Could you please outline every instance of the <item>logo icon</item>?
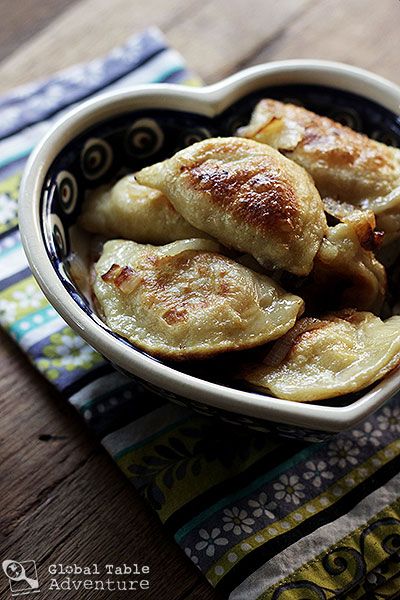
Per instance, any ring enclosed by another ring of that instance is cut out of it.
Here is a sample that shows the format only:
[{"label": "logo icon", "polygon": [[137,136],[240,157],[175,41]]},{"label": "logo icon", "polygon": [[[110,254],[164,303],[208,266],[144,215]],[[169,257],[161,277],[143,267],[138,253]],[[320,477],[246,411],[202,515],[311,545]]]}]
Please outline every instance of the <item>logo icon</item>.
[{"label": "logo icon", "polygon": [[26,561],[4,560],[2,564],[3,571],[8,578],[11,592],[13,596],[22,595],[39,592],[39,583],[37,573],[36,564],[34,560]]}]

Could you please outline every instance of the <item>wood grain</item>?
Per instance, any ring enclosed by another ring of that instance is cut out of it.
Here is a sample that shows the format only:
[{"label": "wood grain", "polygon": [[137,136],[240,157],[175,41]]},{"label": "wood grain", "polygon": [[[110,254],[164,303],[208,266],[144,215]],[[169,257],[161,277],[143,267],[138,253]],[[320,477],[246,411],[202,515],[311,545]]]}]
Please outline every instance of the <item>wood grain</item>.
[{"label": "wood grain", "polygon": [[[151,592],[138,597],[171,600],[210,600],[217,595],[169,537],[152,512],[118,470],[72,409],[35,371],[15,345],[0,333],[0,408],[1,412],[0,449],[0,537],[3,556],[38,560],[40,578],[46,582],[48,565],[52,562],[106,563],[141,562],[150,566]],[[71,65],[103,54],[145,26],[158,25],[164,32],[169,42],[185,55],[190,66],[199,72],[206,81],[212,82],[242,67],[270,60],[301,57],[317,57],[343,61],[371,69],[399,83],[398,56],[399,50],[400,2],[393,0],[260,0],[206,0],[202,3],[191,0],[148,0],[141,2],[126,0],[81,0],[72,4],[58,0],[27,0],[2,0],[2,21],[0,37],[0,56],[8,55],[11,49],[16,48],[0,65],[0,91]],[[88,592],[84,600],[108,598],[107,592]],[[0,597],[6,597],[7,581],[0,577]],[[71,598],[71,592],[58,592],[57,598]]]},{"label": "wood grain", "polygon": [[302,58],[317,58],[340,61],[369,69],[400,84],[400,72],[398,62],[400,46],[400,2],[389,0],[378,2],[374,0],[324,0],[314,4],[290,23],[272,43],[268,43],[250,62],[254,64],[277,59]]},{"label": "wood grain", "polygon": [[[89,60],[105,53],[117,44],[123,43],[130,35],[146,26],[156,25],[162,29],[171,45],[184,54],[189,65],[208,81],[213,81],[234,70],[237,64],[253,54],[282,31],[286,25],[315,0],[252,0],[248,4],[239,0],[205,0],[201,3],[191,0],[170,0],[166,2],[159,0],[146,0],[146,7],[143,11],[143,3],[133,3],[129,0],[82,0],[69,9],[34,39],[22,45],[20,49],[0,65],[0,91],[45,75],[78,62]],[[269,18],[261,19],[259,14],[266,14]]]},{"label": "wood grain", "polygon": [[171,43],[187,57],[189,65],[208,82],[213,82],[233,72],[239,63],[244,63],[258,52],[259,48],[275,39],[291,21],[313,4],[313,0],[276,0],[268,2],[264,0],[253,0],[249,2],[211,2],[199,3],[187,22],[177,21],[167,32],[167,36]]},{"label": "wood grain", "polygon": [[[28,363],[22,352],[0,331],[0,362],[1,366],[0,397],[2,419],[0,460],[1,464],[0,494],[1,502],[0,527],[1,557],[36,560],[40,579],[45,588],[49,581],[48,566],[53,563],[89,565],[96,561],[99,565],[139,562],[150,566],[150,596],[148,592],[135,592],[135,598],[164,597],[176,600],[190,597],[199,590],[205,600],[216,598],[215,594],[162,528],[156,516],[128,482],[105,452],[91,436],[76,413]],[[84,599],[107,598],[106,592],[88,591]],[[0,598],[6,598],[8,583],[3,575],[0,579]],[[59,598],[71,598],[71,593],[57,592]]]},{"label": "wood grain", "polygon": [[76,63],[93,59],[105,53],[115,46],[124,42],[128,37],[147,26],[158,25],[164,30],[179,17],[184,14],[197,4],[194,0],[170,0],[166,3],[159,0],[146,0],[144,11],[142,2],[133,3],[128,0],[81,0],[68,9],[38,36],[24,45],[0,66],[0,90],[4,90],[14,85],[25,82],[37,77],[41,77]]},{"label": "wood grain", "polygon": [[0,4],[1,8],[0,41],[0,61],[6,58],[51,22],[69,6],[73,3],[66,0],[51,0],[51,2],[42,2],[39,0],[2,0]]},{"label": "wood grain", "polygon": [[162,29],[170,43],[186,57],[188,64],[208,82],[215,81],[244,66],[276,59],[303,57],[323,58],[342,61],[371,69],[394,80],[399,81],[397,64],[398,46],[398,32],[400,24],[400,2],[393,0],[335,0],[253,0],[245,3],[240,0],[206,0],[202,3],[179,0],[147,0],[145,11],[142,3],[132,3],[128,0],[83,0],[74,4],[33,39],[24,44],[0,65],[0,91],[71,65],[103,54],[143,27],[156,25]]}]

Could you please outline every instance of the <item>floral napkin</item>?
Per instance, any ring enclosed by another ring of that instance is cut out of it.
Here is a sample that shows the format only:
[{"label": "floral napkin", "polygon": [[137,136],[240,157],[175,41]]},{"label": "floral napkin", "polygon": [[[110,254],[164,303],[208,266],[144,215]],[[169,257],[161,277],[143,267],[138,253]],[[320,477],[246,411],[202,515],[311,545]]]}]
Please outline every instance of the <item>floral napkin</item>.
[{"label": "floral napkin", "polygon": [[177,543],[217,590],[232,600],[256,600],[396,598],[400,588],[400,401],[398,396],[354,430],[342,434],[325,443],[311,444],[274,440],[268,436],[205,417],[165,401],[119,373],[81,339],[63,321],[45,299],[31,275],[20,242],[17,220],[17,198],[22,169],[29,153],[56,117],[71,105],[102,90],[138,83],[167,81],[187,84],[191,78],[179,54],[168,48],[159,30],[151,29],[136,36],[104,58],[63,71],[47,80],[21,87],[0,98],[0,322],[33,363],[73,404],[138,491],[149,501]]}]

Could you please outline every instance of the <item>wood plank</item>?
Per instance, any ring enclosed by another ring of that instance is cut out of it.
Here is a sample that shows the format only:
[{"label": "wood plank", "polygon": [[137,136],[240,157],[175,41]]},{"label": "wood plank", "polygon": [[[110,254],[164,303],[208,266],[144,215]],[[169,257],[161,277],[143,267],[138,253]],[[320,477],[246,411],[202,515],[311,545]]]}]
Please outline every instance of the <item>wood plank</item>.
[{"label": "wood plank", "polygon": [[[89,565],[97,562],[103,572],[105,564],[119,565],[136,563],[150,567],[150,590],[153,597],[161,597],[171,590],[171,598],[185,597],[196,585],[198,574],[159,525],[155,516],[146,504],[139,501],[124,480],[114,481],[116,470],[107,457],[94,454],[59,485],[54,487],[48,497],[18,522],[18,526],[3,544],[2,556],[13,556],[21,559],[33,559],[37,562],[40,579],[45,590],[48,586],[51,577],[47,570],[51,563]],[[98,598],[102,594],[93,590],[85,595],[85,599]],[[137,591],[134,598],[149,598],[150,593]],[[0,587],[7,588],[7,582],[1,577]]]},{"label": "wood plank", "polygon": [[1,0],[1,9],[0,46],[0,61],[4,59],[26,42],[52,21],[73,3],[66,0],[51,0],[51,2],[41,2],[37,0],[26,0],[20,2],[13,0]]},{"label": "wood plank", "polygon": [[[236,65],[275,37],[286,25],[315,0],[252,0],[251,14],[247,4],[240,1],[210,0],[200,3],[190,0],[171,0],[167,2],[160,0],[147,0],[145,12],[141,3],[133,3],[129,0],[83,0],[69,9],[33,40],[27,43],[0,65],[0,92],[14,86],[48,74],[77,62],[85,61],[102,55],[116,45],[124,42],[132,33],[150,25],[156,25],[164,31],[170,44],[183,54],[191,67],[208,81],[213,81],[233,71]],[[259,16],[264,14],[269,16],[263,19]]]},{"label": "wood plank", "polygon": [[81,0],[67,10],[48,27],[32,40],[22,45],[20,49],[0,65],[0,92],[9,88],[52,73],[76,63],[94,59],[104,54],[115,46],[121,44],[134,33],[155,24],[165,28],[196,4],[195,0],[170,0],[166,3],[162,0],[146,0],[146,10],[143,10],[143,3],[137,2],[133,3],[129,0]]},{"label": "wood plank", "polygon": [[190,66],[209,83],[221,79],[236,70],[238,64],[244,63],[262,46],[269,43],[294,20],[312,4],[314,0],[253,0],[249,2],[234,1],[229,3],[220,0],[209,3],[199,3],[197,9],[185,20],[179,21],[166,31],[168,39],[187,59]]},{"label": "wood plank", "polygon": [[[107,454],[90,434],[77,414],[27,362],[25,357],[4,333],[0,332],[0,398],[2,419],[1,472],[0,486],[1,508],[0,535],[2,556],[37,560],[40,579],[46,587],[49,580],[48,567],[52,562],[87,564],[97,562],[101,565],[135,562],[150,565],[152,597],[148,592],[137,593],[136,598],[163,597],[171,589],[170,599],[183,599],[198,591],[205,600],[215,599],[215,593],[161,526],[156,516],[116,467]],[[3,576],[0,580],[0,598],[9,594],[7,581]],[[104,598],[104,593],[88,592],[85,598]],[[58,592],[60,598],[71,598],[71,592]]]},{"label": "wood plank", "polygon": [[314,4],[289,25],[272,43],[268,44],[249,63],[258,64],[272,60],[292,58],[317,58],[340,61],[369,69],[400,84],[399,55],[400,2],[368,0],[323,0]]}]

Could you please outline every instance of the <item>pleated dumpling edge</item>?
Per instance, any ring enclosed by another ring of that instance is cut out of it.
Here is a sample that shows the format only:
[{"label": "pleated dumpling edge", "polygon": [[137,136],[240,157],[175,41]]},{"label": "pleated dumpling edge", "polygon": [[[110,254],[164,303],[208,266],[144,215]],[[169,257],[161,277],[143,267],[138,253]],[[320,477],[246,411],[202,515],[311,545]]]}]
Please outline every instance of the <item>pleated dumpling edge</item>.
[{"label": "pleated dumpling edge", "polygon": [[241,350],[258,346],[278,338],[292,327],[303,310],[304,304],[300,297],[287,293],[269,277],[253,271],[222,254],[219,245],[210,240],[193,239],[176,242],[163,246],[141,245],[131,241],[115,240],[106,243],[102,254],[95,266],[94,294],[109,327],[138,347],[157,357],[179,360],[205,358],[227,351]]}]

